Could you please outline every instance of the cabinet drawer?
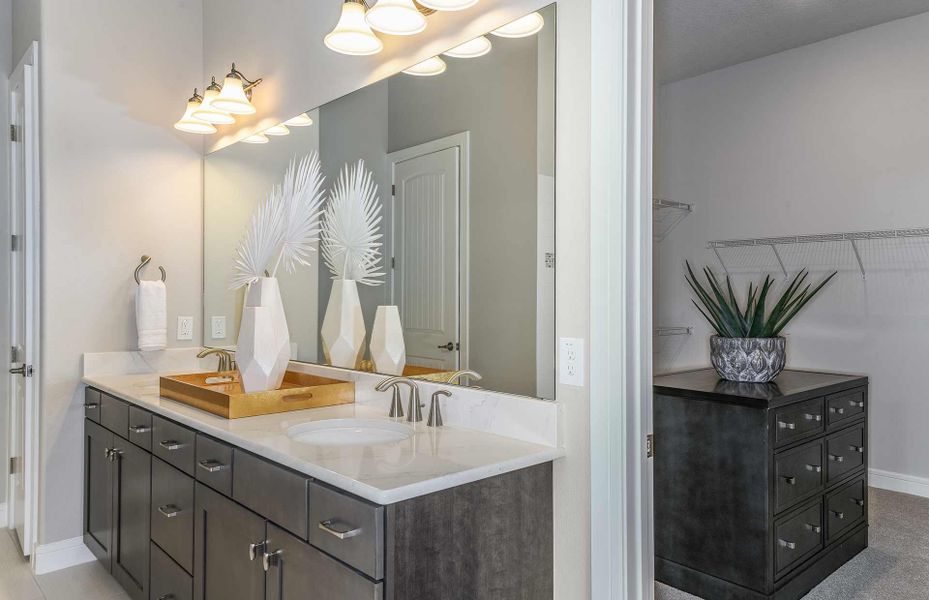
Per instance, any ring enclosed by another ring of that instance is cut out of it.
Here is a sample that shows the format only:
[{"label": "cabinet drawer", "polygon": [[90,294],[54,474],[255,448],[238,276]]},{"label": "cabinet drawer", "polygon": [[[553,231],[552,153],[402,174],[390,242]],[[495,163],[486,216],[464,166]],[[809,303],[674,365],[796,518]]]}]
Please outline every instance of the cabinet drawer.
[{"label": "cabinet drawer", "polygon": [[225,495],[231,497],[233,480],[233,448],[228,445],[198,433],[196,437],[196,479]]},{"label": "cabinet drawer", "polygon": [[101,392],[100,397],[100,424],[117,434],[123,437],[127,436],[128,424],[128,411],[129,407],[127,403]]},{"label": "cabinet drawer", "polygon": [[827,438],[827,482],[831,483],[839,479],[844,475],[863,465],[865,460],[864,425],[860,425]]},{"label": "cabinet drawer", "polygon": [[826,397],[828,426],[832,426],[838,423],[858,417],[864,413],[866,409],[866,388],[855,388],[857,389],[841,392]]},{"label": "cabinet drawer", "polygon": [[192,600],[193,585],[191,576],[187,573],[156,545],[151,543],[151,567],[150,600]]},{"label": "cabinet drawer", "polygon": [[307,490],[308,478],[290,471],[236,448],[234,452],[233,489],[233,499],[284,528],[297,535],[302,539],[307,539]]},{"label": "cabinet drawer", "polygon": [[819,440],[777,455],[775,459],[775,467],[776,513],[785,510],[799,501],[807,498],[821,490],[824,482],[823,463],[823,441]]},{"label": "cabinet drawer", "polygon": [[307,597],[307,590],[312,590],[314,598],[326,599],[379,600],[383,599],[383,584],[379,582],[375,583],[302,541],[273,525],[268,524],[268,542],[271,552],[281,552],[273,555],[266,580],[266,598],[294,599]]},{"label": "cabinet drawer", "polygon": [[85,387],[84,414],[86,418],[96,423],[100,423],[100,412],[101,392],[95,389],[89,387]]},{"label": "cabinet drawer", "polygon": [[152,445],[152,414],[145,410],[134,406],[129,406],[128,429],[128,440],[142,448],[151,451]]},{"label": "cabinet drawer", "polygon": [[775,524],[775,571],[777,576],[823,547],[822,508],[822,501],[818,501],[815,505],[811,506],[796,514],[781,520]]},{"label": "cabinet drawer", "polygon": [[823,406],[823,397],[783,407],[777,410],[775,414],[775,441],[779,445],[824,431]]},{"label": "cabinet drawer", "polygon": [[375,579],[383,579],[384,516],[383,508],[351,497],[311,481],[309,496],[309,540],[314,545]]},{"label": "cabinet drawer", "polygon": [[862,477],[830,494],[827,499],[827,541],[831,542],[839,535],[862,520],[866,513],[867,500],[865,483]]},{"label": "cabinet drawer", "polygon": [[193,552],[194,496],[194,480],[160,460],[154,459],[152,466],[151,535],[153,540],[172,558],[188,572],[192,572]]},{"label": "cabinet drawer", "polygon": [[195,473],[194,467],[195,459],[195,432],[192,430],[155,415],[152,416],[153,426],[152,438],[153,454],[191,476]]}]

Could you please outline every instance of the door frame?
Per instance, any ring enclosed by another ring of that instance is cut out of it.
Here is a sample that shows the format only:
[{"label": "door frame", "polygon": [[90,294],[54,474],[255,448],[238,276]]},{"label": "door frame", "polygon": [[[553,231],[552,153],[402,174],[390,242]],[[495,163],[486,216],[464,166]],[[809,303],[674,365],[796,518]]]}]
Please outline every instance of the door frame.
[{"label": "door frame", "polygon": [[[25,377],[23,461],[25,495],[24,518],[24,539],[20,540],[24,555],[34,555],[38,526],[38,485],[40,446],[40,410],[41,314],[40,310],[41,280],[40,160],[38,43],[33,41],[9,78],[11,82],[21,77],[23,81],[24,107],[24,122],[22,142],[24,146],[25,229],[26,241],[22,249],[26,259],[26,316],[24,364],[32,366],[32,376]],[[12,211],[13,196],[12,179],[13,155],[11,151],[10,158],[9,206]],[[9,527],[13,526],[12,486],[8,486]],[[10,94],[10,123],[15,115],[11,87]],[[12,261],[10,245],[4,241],[6,260]],[[15,426],[10,419],[10,427]]]},{"label": "door frame", "polygon": [[[387,157],[392,188],[396,185],[396,165],[401,162],[455,147],[459,148],[459,172],[458,219],[459,226],[458,247],[459,269],[458,318],[459,332],[458,369],[469,369],[469,319],[470,271],[469,265],[470,247],[470,131],[465,131],[389,153]],[[390,239],[390,257],[395,256],[395,194],[391,192]],[[392,303],[394,296],[394,269],[390,266],[387,270],[390,298]]]}]

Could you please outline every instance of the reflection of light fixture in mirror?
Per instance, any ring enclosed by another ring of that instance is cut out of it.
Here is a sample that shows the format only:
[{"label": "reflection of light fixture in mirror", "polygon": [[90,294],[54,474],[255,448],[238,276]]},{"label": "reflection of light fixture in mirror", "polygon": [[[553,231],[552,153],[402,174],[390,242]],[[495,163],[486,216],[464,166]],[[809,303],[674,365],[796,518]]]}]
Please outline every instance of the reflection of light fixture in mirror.
[{"label": "reflection of light fixture in mirror", "polygon": [[457,11],[469,8],[477,4],[478,0],[418,0],[418,3],[428,8],[438,11]]},{"label": "reflection of light fixture in mirror", "polygon": [[211,103],[212,107],[234,114],[253,114],[257,111],[250,101],[251,97],[251,90],[256,86],[261,83],[262,79],[251,81],[244,77],[242,73],[238,71],[233,62],[231,70],[226,76],[219,95]]},{"label": "reflection of light fixture in mirror", "polygon": [[194,117],[213,124],[231,124],[235,122],[234,117],[230,114],[211,105],[212,101],[219,96],[221,89],[214,77],[211,83],[205,90],[201,104],[193,113]]},{"label": "reflection of light fixture in mirror", "polygon": [[246,143],[253,144],[265,144],[269,142],[269,138],[262,133],[257,133],[244,138],[242,141]]},{"label": "reflection of light fixture in mirror", "polygon": [[544,26],[544,20],[540,13],[535,12],[525,16],[501,27],[491,32],[494,35],[507,38],[518,38],[530,36],[540,31]]},{"label": "reflection of light fixture in mirror", "polygon": [[426,27],[426,20],[424,15],[417,9],[412,0],[378,0],[374,6],[367,11],[366,18],[368,25],[380,32],[392,35],[412,35],[423,31]]},{"label": "reflection of light fixture in mirror", "polygon": [[296,127],[310,126],[314,123],[312,119],[307,113],[303,113],[295,117],[284,122],[284,125]]},{"label": "reflection of light fixture in mirror", "polygon": [[447,67],[445,62],[440,57],[436,56],[427,59],[403,71],[406,74],[418,76],[434,76],[443,73]]},{"label": "reflection of light fixture in mirror", "polygon": [[492,45],[489,39],[484,36],[480,36],[444,52],[445,55],[456,58],[475,58],[485,55],[491,51]]},{"label": "reflection of light fixture in mirror", "polygon": [[325,45],[333,51],[350,55],[371,55],[380,52],[383,48],[383,44],[372,31],[365,19],[367,9],[363,0],[345,0],[343,4],[340,19],[336,26],[324,39]]},{"label": "reflection of light fixture in mirror", "polygon": [[211,134],[217,131],[213,125],[207,122],[193,116],[193,112],[199,108],[202,102],[202,98],[195,89],[192,97],[188,99],[187,107],[183,116],[173,125],[177,129],[188,133],[205,134]]},{"label": "reflection of light fixture in mirror", "polygon": [[288,135],[290,132],[288,128],[285,124],[281,123],[265,130],[262,133],[266,135],[277,136],[281,136]]}]

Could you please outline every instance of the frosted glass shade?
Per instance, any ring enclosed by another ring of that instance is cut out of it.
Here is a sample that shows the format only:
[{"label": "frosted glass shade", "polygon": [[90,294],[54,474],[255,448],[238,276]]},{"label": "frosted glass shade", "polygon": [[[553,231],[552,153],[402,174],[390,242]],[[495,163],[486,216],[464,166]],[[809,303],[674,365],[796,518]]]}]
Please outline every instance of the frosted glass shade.
[{"label": "frosted glass shade", "polygon": [[269,142],[269,138],[262,133],[257,133],[244,138],[242,141],[246,143],[253,144],[265,144]]},{"label": "frosted glass shade", "polygon": [[533,35],[539,31],[544,27],[544,18],[538,13],[532,13],[490,32],[494,35],[506,38],[519,38]]},{"label": "frosted glass shade", "polygon": [[173,125],[177,129],[188,133],[203,134],[211,134],[217,131],[213,125],[207,122],[193,116],[193,112],[201,105],[200,101],[194,100],[189,100],[184,115]]},{"label": "frosted glass shade", "polygon": [[362,4],[348,0],[342,4],[341,16],[335,28],[324,37],[324,42],[327,47],[336,52],[349,55],[371,55],[379,53],[383,48],[383,43],[372,31],[365,19],[366,7]]},{"label": "frosted glass shade", "polygon": [[426,27],[426,19],[413,4],[413,0],[378,0],[376,5],[367,11],[366,18],[368,24],[375,30],[392,35],[412,35],[423,31]]},{"label": "frosted glass shade", "polygon": [[295,127],[309,126],[313,125],[313,120],[307,113],[303,113],[284,122],[284,125]]},{"label": "frosted glass shade", "polygon": [[436,56],[425,60],[403,71],[406,74],[418,76],[434,76],[443,73],[447,67],[446,63],[440,58]]},{"label": "frosted glass shade", "polygon": [[458,58],[475,58],[485,55],[490,52],[492,48],[492,44],[489,39],[484,36],[483,35],[464,43],[444,53],[447,56]]},{"label": "frosted glass shade", "polygon": [[211,103],[219,96],[220,90],[217,86],[208,88],[204,93],[203,99],[199,106],[193,113],[194,117],[213,124],[231,124],[235,122],[235,118],[227,112],[216,108]]},{"label": "frosted glass shade", "polygon": [[281,136],[288,135],[290,132],[287,126],[283,123],[271,127],[262,132],[263,134],[273,136]]},{"label": "frosted glass shade", "polygon": [[431,9],[439,11],[457,11],[469,8],[477,4],[478,0],[419,0],[419,4]]},{"label": "frosted glass shade", "polygon": [[242,80],[237,77],[227,75],[225,79],[221,90],[216,98],[211,101],[211,107],[233,114],[238,114],[243,115],[250,114],[254,114],[256,110],[249,100],[245,93]]}]

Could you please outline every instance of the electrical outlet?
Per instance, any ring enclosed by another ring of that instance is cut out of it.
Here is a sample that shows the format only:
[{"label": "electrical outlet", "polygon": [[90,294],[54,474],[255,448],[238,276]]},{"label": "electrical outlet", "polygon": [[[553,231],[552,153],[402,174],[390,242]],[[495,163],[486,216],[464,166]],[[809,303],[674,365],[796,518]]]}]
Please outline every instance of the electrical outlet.
[{"label": "electrical outlet", "polygon": [[177,333],[176,340],[192,340],[193,336],[193,322],[194,318],[191,316],[178,316],[177,321]]},{"label": "electrical outlet", "polygon": [[584,340],[579,338],[560,338],[559,365],[559,378],[561,384],[583,387],[584,383]]},{"label": "electrical outlet", "polygon": [[211,335],[212,339],[226,339],[226,316],[211,316]]}]

